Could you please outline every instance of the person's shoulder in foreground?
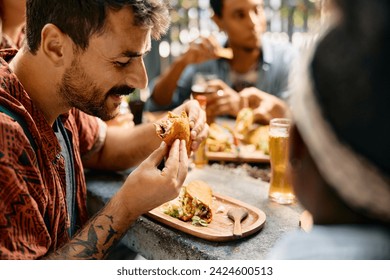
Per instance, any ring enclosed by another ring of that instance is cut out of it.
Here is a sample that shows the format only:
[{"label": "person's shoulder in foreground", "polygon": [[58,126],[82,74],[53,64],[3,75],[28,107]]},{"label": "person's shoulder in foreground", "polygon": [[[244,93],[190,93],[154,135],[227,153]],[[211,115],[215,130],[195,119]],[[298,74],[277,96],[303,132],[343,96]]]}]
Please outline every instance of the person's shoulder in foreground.
[{"label": "person's shoulder in foreground", "polygon": [[296,195],[303,206],[312,214],[314,226],[310,233],[298,232],[288,234],[281,239],[270,252],[269,258],[278,259],[390,259],[390,125],[389,96],[390,86],[388,82],[390,57],[388,50],[390,42],[390,22],[386,20],[373,21],[374,18],[386,19],[390,5],[389,1],[382,0],[363,1],[334,0],[335,8],[332,22],[306,57],[299,65],[292,87],[292,112],[294,123],[291,129],[289,148],[289,158],[292,181]]},{"label": "person's shoulder in foreground", "polygon": [[285,235],[277,244],[273,249],[270,255],[268,255],[268,259],[295,259],[299,260],[318,259],[316,260],[324,259],[332,260],[342,259],[357,260],[368,259],[377,260],[390,258],[390,230],[384,226],[378,225],[356,225],[358,224],[348,225],[344,224],[342,225],[314,225],[312,229],[309,233],[299,230]]}]

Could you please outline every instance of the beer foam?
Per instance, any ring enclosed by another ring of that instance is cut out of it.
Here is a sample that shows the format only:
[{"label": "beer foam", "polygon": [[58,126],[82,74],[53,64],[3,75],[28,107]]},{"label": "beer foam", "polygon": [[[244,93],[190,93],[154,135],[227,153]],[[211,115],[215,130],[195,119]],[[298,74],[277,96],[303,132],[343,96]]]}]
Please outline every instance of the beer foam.
[{"label": "beer foam", "polygon": [[272,128],[269,132],[269,136],[276,137],[284,138],[288,138],[289,135],[285,128]]},{"label": "beer foam", "polygon": [[196,84],[192,86],[191,89],[192,91],[197,93],[201,93],[206,91],[206,86],[204,85]]}]

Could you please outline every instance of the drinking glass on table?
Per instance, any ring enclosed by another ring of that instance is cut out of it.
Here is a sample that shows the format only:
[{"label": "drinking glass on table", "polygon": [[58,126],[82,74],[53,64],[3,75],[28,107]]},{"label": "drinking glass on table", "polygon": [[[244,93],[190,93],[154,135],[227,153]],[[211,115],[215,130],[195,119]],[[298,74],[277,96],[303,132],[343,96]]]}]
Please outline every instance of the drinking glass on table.
[{"label": "drinking glass on table", "polygon": [[215,79],[217,79],[217,76],[213,74],[203,73],[196,73],[193,78],[192,87],[191,86],[192,96],[195,100],[197,95],[203,95],[211,93],[215,92],[209,88],[208,87],[208,81]]},{"label": "drinking glass on table", "polygon": [[289,173],[287,169],[288,161],[288,142],[291,123],[290,119],[282,118],[275,118],[270,121],[269,130],[269,148],[271,168],[271,179],[269,193],[269,199],[280,204],[290,204],[295,202],[295,198]]},{"label": "drinking glass on table", "polygon": [[[193,99],[197,99],[198,95],[206,96],[215,92],[215,90],[209,87],[208,84],[209,81],[219,78],[214,74],[207,73],[203,73],[199,72],[194,75],[191,90],[191,95]],[[213,122],[213,117],[212,117],[208,115],[207,118],[207,123],[209,124]]]},{"label": "drinking glass on table", "polygon": [[[193,162],[197,168],[202,168],[208,164],[207,151],[206,143],[206,139],[200,143],[200,144],[198,148],[193,154],[193,159],[192,157]],[[207,102],[207,98],[203,95],[199,95],[195,96],[195,98],[199,103],[199,104],[203,110],[206,110]]]}]

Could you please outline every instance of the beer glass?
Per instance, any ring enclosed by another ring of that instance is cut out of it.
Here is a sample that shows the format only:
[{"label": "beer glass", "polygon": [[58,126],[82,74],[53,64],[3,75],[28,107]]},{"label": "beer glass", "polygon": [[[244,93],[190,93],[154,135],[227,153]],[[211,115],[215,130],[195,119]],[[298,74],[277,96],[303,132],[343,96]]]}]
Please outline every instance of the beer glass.
[{"label": "beer glass", "polygon": [[[216,90],[209,87],[208,82],[212,80],[214,80],[218,78],[215,74],[205,73],[204,73],[199,72],[194,75],[192,83],[191,92],[192,99],[197,99],[198,96],[207,96],[208,94],[212,94],[217,91]],[[206,110],[207,118],[207,123],[210,124],[214,122],[214,115],[211,115],[209,111]]]},{"label": "beer glass", "polygon": [[269,132],[269,148],[271,168],[271,179],[269,193],[269,199],[280,204],[292,204],[295,200],[295,195],[294,195],[290,176],[287,170],[288,160],[288,141],[291,122],[289,119],[283,118],[275,118],[270,121]]},{"label": "beer glass", "polygon": [[198,72],[194,75],[192,83],[191,92],[192,90],[192,96],[195,100],[197,95],[203,95],[211,93],[215,92],[214,91],[209,89],[208,86],[208,81],[213,80],[218,78],[215,74],[211,74]]},{"label": "beer glass", "polygon": [[[206,139],[200,143],[200,144],[198,148],[193,154],[193,162],[197,168],[202,168],[208,164],[208,160],[206,152],[207,150],[206,143]],[[194,98],[199,102],[199,104],[203,110],[206,110],[207,102],[207,98],[203,95],[198,95]]]}]

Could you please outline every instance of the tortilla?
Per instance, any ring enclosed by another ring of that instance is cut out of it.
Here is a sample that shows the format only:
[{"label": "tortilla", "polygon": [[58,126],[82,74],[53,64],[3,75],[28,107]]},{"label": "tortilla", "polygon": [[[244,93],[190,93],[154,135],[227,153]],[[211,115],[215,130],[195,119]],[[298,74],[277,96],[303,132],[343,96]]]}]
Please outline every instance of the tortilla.
[{"label": "tortilla", "polygon": [[157,135],[166,143],[168,147],[171,147],[173,143],[176,139],[185,140],[186,142],[187,154],[190,158],[191,150],[191,146],[192,142],[190,136],[190,126],[188,117],[185,111],[181,111],[181,116],[169,111],[168,114],[168,118],[161,121],[155,124],[156,130]]},{"label": "tortilla", "polygon": [[192,220],[192,224],[199,224],[203,226],[207,226],[212,220],[212,213],[211,209],[212,199],[212,191],[210,186],[206,183],[199,180],[197,180],[190,183],[186,186],[183,186],[179,195],[176,199],[169,202],[163,205],[164,213],[179,219],[183,221],[187,221]]}]

